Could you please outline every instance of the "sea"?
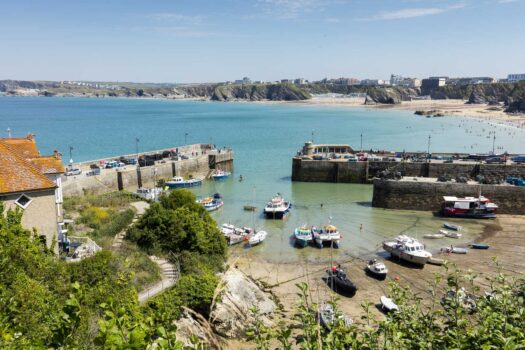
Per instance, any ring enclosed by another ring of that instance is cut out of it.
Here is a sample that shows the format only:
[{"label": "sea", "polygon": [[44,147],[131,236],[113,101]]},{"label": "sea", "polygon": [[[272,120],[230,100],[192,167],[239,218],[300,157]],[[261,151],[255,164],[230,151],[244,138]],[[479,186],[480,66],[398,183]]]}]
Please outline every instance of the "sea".
[{"label": "sea", "polygon": [[[404,233],[422,239],[430,250],[471,241],[481,234],[485,226],[482,221],[453,220],[464,227],[461,239],[424,240],[422,236],[427,233],[437,233],[444,221],[428,212],[378,209],[371,207],[372,186],[357,184],[306,183],[291,181],[292,158],[305,142],[349,144],[355,149],[380,149],[398,151],[425,151],[484,153],[494,150],[498,153],[525,153],[525,129],[501,122],[460,117],[425,118],[404,110],[278,103],[216,102],[178,100],[57,97],[0,97],[0,137],[8,137],[8,128],[14,137],[34,133],[42,154],[50,154],[56,149],[76,162],[135,153],[137,144],[141,152],[197,143],[211,143],[219,147],[230,147],[235,151],[234,172],[230,178],[220,182],[206,181],[202,187],[193,189],[197,197],[220,192],[226,201],[224,207],[212,214],[219,224],[228,223],[268,231],[268,239],[257,247],[238,245],[231,248],[233,254],[258,257],[274,262],[295,263],[333,259],[367,258],[382,254],[381,243],[384,239]],[[322,226],[330,223],[338,227],[343,236],[339,249],[295,248],[291,239],[294,229],[302,224]],[[278,192],[293,203],[293,208],[286,220],[265,220],[262,215],[263,206]],[[244,204],[257,206],[256,212],[243,211]],[[237,181],[241,174],[245,181]]]}]

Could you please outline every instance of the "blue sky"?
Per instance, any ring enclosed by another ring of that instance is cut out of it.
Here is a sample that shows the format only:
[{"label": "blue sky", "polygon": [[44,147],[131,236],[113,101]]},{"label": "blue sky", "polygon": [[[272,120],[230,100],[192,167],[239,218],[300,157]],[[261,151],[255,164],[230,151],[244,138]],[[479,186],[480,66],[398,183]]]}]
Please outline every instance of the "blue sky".
[{"label": "blue sky", "polygon": [[253,0],[93,0],[85,1],[63,0],[30,0],[20,1],[0,0],[0,79],[137,81],[142,82],[203,82],[233,80],[246,76],[258,80],[304,77],[311,80],[326,77],[388,78],[391,73],[420,77],[432,75],[505,77],[509,73],[525,73],[525,0]]}]

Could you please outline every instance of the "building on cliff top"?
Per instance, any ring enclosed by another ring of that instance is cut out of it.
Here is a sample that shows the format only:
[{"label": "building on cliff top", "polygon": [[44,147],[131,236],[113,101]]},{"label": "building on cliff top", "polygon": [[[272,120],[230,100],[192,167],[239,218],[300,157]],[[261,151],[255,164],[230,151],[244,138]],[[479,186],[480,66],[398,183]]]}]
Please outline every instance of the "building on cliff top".
[{"label": "building on cliff top", "polygon": [[[38,150],[34,135],[30,134],[25,137],[19,138],[0,138],[0,200],[3,204],[5,210],[18,208],[23,211],[22,224],[27,229],[35,229],[40,238],[50,247],[53,241],[57,240],[63,226],[62,221],[63,216],[62,207],[63,200],[61,182],[61,176],[65,171],[60,154],[56,150],[52,156],[42,156]],[[58,251],[56,244],[53,250]]]}]

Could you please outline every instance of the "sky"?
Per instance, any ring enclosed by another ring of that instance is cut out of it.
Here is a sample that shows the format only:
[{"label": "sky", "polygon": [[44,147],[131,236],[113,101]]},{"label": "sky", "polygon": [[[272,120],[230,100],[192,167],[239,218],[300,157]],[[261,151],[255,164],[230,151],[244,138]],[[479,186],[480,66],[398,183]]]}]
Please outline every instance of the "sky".
[{"label": "sky", "polygon": [[490,76],[502,78],[511,73],[525,73],[525,0],[224,0],[26,0],[22,1],[0,0],[0,79],[117,81],[191,83],[235,80],[247,76],[254,80],[273,80],[302,77],[310,80],[341,77],[387,79],[393,73],[409,77],[446,76]]}]

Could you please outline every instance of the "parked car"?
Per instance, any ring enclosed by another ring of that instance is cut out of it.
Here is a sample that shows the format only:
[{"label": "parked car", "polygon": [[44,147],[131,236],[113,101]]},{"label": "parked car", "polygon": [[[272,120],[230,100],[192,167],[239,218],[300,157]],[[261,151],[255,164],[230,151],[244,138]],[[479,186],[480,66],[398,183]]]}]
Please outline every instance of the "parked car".
[{"label": "parked car", "polygon": [[497,164],[503,163],[505,162],[503,158],[498,156],[499,157],[491,157],[486,159],[485,162],[488,164],[498,163]]},{"label": "parked car", "polygon": [[515,156],[511,158],[512,161],[516,163],[525,163],[525,155],[518,155],[520,156]]},{"label": "parked car", "polygon": [[71,168],[66,171],[65,175],[68,176],[80,175],[82,172],[82,170],[78,168]]}]

